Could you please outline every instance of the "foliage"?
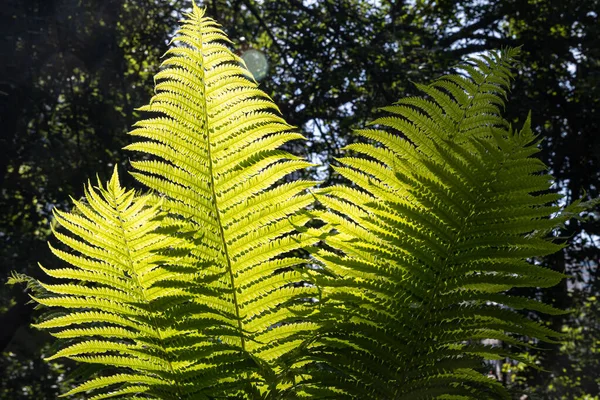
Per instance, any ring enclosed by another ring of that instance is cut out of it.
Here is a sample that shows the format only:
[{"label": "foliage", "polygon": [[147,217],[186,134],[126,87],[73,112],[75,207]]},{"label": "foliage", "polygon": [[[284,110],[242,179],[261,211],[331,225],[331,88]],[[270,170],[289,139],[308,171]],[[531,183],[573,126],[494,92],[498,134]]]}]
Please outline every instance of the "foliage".
[{"label": "foliage", "polygon": [[[558,283],[563,276],[543,267],[527,264],[525,259],[554,253],[562,247],[543,239],[550,231],[570,219],[570,212],[560,213],[558,206],[548,206],[562,196],[548,192],[551,184],[548,176],[538,174],[547,168],[531,155],[537,152],[537,144],[528,119],[521,131],[514,131],[499,114],[511,77],[509,70],[515,50],[470,59],[463,67],[465,74],[444,77],[427,86],[418,85],[432,100],[410,97],[386,109],[391,114],[372,122],[386,129],[359,130],[360,135],[377,144],[353,144],[347,147],[363,157],[343,157],[337,171],[355,184],[356,188],[341,186],[325,189],[320,201],[333,211],[320,214],[337,234],[325,239],[329,247],[344,253],[325,252],[319,257],[334,277],[322,282],[325,314],[331,317],[332,332],[325,330],[323,348],[317,347],[330,364],[356,378],[364,398],[421,398],[436,392],[476,398],[508,397],[500,385],[495,388],[475,370],[481,367],[481,358],[500,359],[507,357],[536,366],[516,352],[525,345],[518,337],[534,337],[549,342],[560,336],[538,323],[529,321],[515,310],[523,308],[554,314],[564,313],[538,302],[502,293],[507,289],[526,286],[549,287]],[[329,340],[351,342],[350,352],[328,349]],[[504,348],[481,343],[491,338],[513,346]],[[381,385],[382,381],[397,383],[392,387]],[[339,314],[349,314],[340,321]]]},{"label": "foliage", "polygon": [[[589,371],[595,371],[599,366],[600,360],[598,356],[599,351],[598,344],[598,319],[599,315],[598,304],[596,297],[591,297],[585,300],[582,307],[573,311],[570,316],[568,324],[562,329],[565,336],[564,340],[560,343],[560,352],[562,371],[552,376],[548,386],[543,388],[532,388],[531,393],[532,398],[546,398],[562,400],[577,399],[586,400],[592,400],[596,398],[595,394],[600,383],[598,377]],[[511,377],[510,384],[522,390],[527,390],[527,377],[525,364],[515,366],[507,365],[509,370],[515,370]],[[531,356],[538,359],[544,356],[543,352],[538,356]]]},{"label": "foliage", "polygon": [[[318,197],[326,209],[313,212],[326,226],[312,229],[312,181],[297,180],[276,184],[289,174],[312,165],[280,149],[287,141],[302,138],[278,115],[278,111],[226,45],[227,37],[195,4],[174,41],[183,45],[171,48],[157,77],[156,94],[143,111],[160,112],[160,116],[141,121],[131,134],[145,139],[127,147],[144,155],[144,160],[134,162],[134,177],[157,193],[141,195],[121,187],[116,170],[107,185],[87,186],[84,200],[70,213],[56,212],[56,220],[67,233],[55,229],[54,235],[68,250],[50,246],[54,254],[73,267],[42,270],[62,282],[54,285],[16,274],[12,282],[27,282],[38,304],[49,308],[39,326],[61,339],[61,349],[47,359],[63,358],[106,367],[69,393],[91,392],[92,398],[287,398],[298,397],[351,398],[510,398],[502,385],[479,374],[483,360],[509,356],[527,362],[514,351],[481,344],[481,340],[497,339],[521,348],[529,345],[520,336],[551,342],[562,335],[514,311],[523,308],[556,315],[563,312],[534,300],[503,294],[513,287],[552,286],[564,276],[524,261],[528,258],[550,254],[563,247],[547,234],[593,204],[574,203],[565,208],[550,204],[562,197],[548,192],[551,181],[542,162],[530,157],[538,148],[528,121],[518,133],[500,116],[517,50],[507,50],[476,58],[461,66],[465,73],[449,75],[428,86],[418,85],[431,99],[408,98],[387,109],[394,116],[377,119],[374,123],[398,131],[362,130],[361,135],[380,144],[356,144],[348,147],[370,158],[345,158],[337,170],[353,183],[324,189]],[[314,247],[322,238],[327,249]]]},{"label": "foliage", "polygon": [[[324,166],[306,170],[304,177],[341,181],[328,160],[341,156],[340,147],[358,140],[347,127],[360,127],[380,107],[417,90],[410,81],[425,82],[447,71],[447,66],[458,62],[462,56],[505,46],[522,46],[521,63],[505,116],[513,125],[531,109],[534,132],[545,138],[538,156],[550,167],[556,182],[552,189],[566,194],[566,201],[582,196],[597,197],[600,180],[598,136],[599,67],[598,0],[498,0],[463,2],[433,1],[399,2],[356,0],[307,2],[292,0],[211,0],[204,3],[234,41],[237,55],[249,47],[263,52],[270,60],[270,76],[259,84],[283,111],[287,121],[299,127],[308,141],[288,141],[286,148]],[[125,133],[140,114],[132,108],[147,101],[153,91],[152,75],[157,71],[159,57],[166,49],[165,37],[174,31],[179,12],[190,4],[189,0],[161,1],[115,0],[76,2],[69,0],[6,0],[0,18],[0,55],[2,59],[0,87],[0,205],[0,275],[5,276],[13,269],[41,278],[38,262],[51,269],[61,265],[45,245],[52,221],[51,208],[69,209],[69,194],[78,199],[83,193],[81,183],[98,173],[103,181],[110,176],[113,164],[126,165],[128,156],[119,150],[128,140]],[[71,370],[73,364],[61,359],[44,366],[41,357],[48,354],[48,335],[29,328],[33,311],[19,287],[12,290],[0,284],[0,370],[0,399],[55,398],[58,388],[69,386],[62,372]],[[541,299],[561,309],[585,309],[585,299],[598,295],[599,226],[597,220],[571,221],[557,235],[567,238],[568,247],[535,263],[567,274],[569,279],[549,289],[521,288],[510,293]],[[579,388],[553,384],[557,380],[579,384],[592,397],[600,394],[600,385],[593,383],[600,370],[588,362],[589,346],[598,337],[594,330],[586,330],[588,335],[581,341],[575,336],[571,345],[582,351],[570,352],[571,346],[539,343],[530,350],[541,369],[520,370],[515,399],[534,389],[537,398],[557,400]],[[596,326],[591,312],[549,316],[553,328]],[[500,360],[485,369],[510,386],[510,374],[502,374],[500,365],[509,361]],[[126,186],[136,185],[127,174],[121,176]],[[541,319],[532,311],[523,314]],[[560,392],[547,389],[560,387]]]}]

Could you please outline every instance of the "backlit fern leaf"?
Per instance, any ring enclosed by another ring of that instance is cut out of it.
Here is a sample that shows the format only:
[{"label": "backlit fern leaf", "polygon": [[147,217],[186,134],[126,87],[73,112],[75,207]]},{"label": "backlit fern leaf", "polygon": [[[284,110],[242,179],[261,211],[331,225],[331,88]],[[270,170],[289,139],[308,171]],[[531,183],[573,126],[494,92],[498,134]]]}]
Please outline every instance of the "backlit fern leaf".
[{"label": "backlit fern leaf", "polygon": [[549,193],[551,181],[542,162],[530,157],[538,151],[528,118],[521,132],[515,132],[499,114],[512,76],[510,69],[518,50],[507,50],[467,61],[461,68],[466,73],[443,77],[429,86],[419,85],[429,98],[408,98],[384,109],[391,114],[372,123],[384,129],[366,129],[357,132],[376,144],[351,144],[347,148],[364,156],[342,158],[336,170],[355,184],[356,188],[338,186],[324,190],[318,199],[329,209],[320,216],[336,232],[326,240],[332,251],[321,251],[318,257],[334,277],[320,276],[324,302],[321,318],[330,320],[330,328],[323,328],[312,349],[314,356],[350,379],[338,379],[336,385],[350,397],[388,399],[452,398],[458,399],[509,398],[503,386],[479,373],[483,360],[510,357],[520,359],[514,350],[483,344],[485,339],[493,339],[522,348],[524,336],[551,342],[561,335],[514,311],[523,308],[554,314],[560,311],[541,303],[503,293],[512,287],[551,286],[563,279],[561,274],[527,262],[527,258],[543,256],[562,249],[545,235],[568,218],[553,203],[562,196]]},{"label": "backlit fern leaf", "polygon": [[72,280],[70,284],[48,285],[28,279],[41,295],[35,299],[40,305],[62,308],[63,312],[37,325],[52,330],[66,346],[50,358],[67,357],[77,361],[117,367],[118,373],[90,380],[67,394],[91,391],[100,393],[93,397],[183,399],[224,398],[261,398],[283,395],[293,384],[287,377],[286,360],[302,342],[303,334],[316,328],[304,316],[310,312],[315,288],[305,282],[303,248],[317,243],[316,231],[302,227],[311,219],[303,211],[314,201],[308,190],[314,182],[299,180],[280,184],[286,176],[311,164],[280,149],[281,145],[303,137],[284,121],[270,98],[260,90],[239,58],[226,47],[229,41],[213,20],[204,17],[204,11],[195,6],[172,41],[181,45],[167,51],[162,70],[156,75],[156,94],[142,110],[159,114],[137,123],[131,134],[142,139],[126,148],[143,154],[143,160],[133,162],[135,177],[156,193],[134,200],[135,195],[120,188],[116,173],[106,189],[87,190],[89,206],[76,202],[77,213],[57,213],[58,221],[78,239],[57,231],[54,236],[81,255],[52,248],[55,254],[78,269],[45,270],[50,277]]},{"label": "backlit fern leaf", "polygon": [[178,345],[178,335],[187,334],[189,343],[194,343],[195,332],[174,330],[169,315],[176,303],[165,306],[164,298],[189,298],[184,290],[164,286],[160,283],[181,279],[182,275],[171,271],[165,266],[178,260],[160,253],[172,247],[186,247],[186,242],[173,236],[156,232],[162,218],[160,203],[149,206],[150,196],[137,197],[134,192],[121,188],[116,169],[107,187],[87,187],[85,201],[75,201],[75,209],[68,213],[55,211],[56,220],[63,229],[55,230],[56,238],[73,251],[66,251],[51,246],[51,252],[71,266],[58,269],[42,269],[57,282],[50,284],[29,280],[35,287],[33,300],[55,311],[46,312],[46,318],[34,326],[48,330],[62,341],[62,349],[46,359],[65,357],[87,363],[113,366],[113,373],[89,380],[64,395],[88,392],[90,399],[117,397],[117,393],[137,394],[145,398],[178,399],[186,392],[186,383],[177,378],[194,363],[176,360],[183,354]]},{"label": "backlit fern leaf", "polygon": [[[307,190],[314,182],[300,180],[276,185],[288,175],[312,164],[279,149],[287,141],[304,139],[279,116],[279,111],[269,97],[259,89],[240,59],[227,48],[228,39],[213,20],[204,17],[204,12],[195,6],[172,41],[181,45],[167,51],[162,70],[156,76],[156,94],[143,110],[160,115],[138,122],[131,134],[144,139],[126,148],[151,156],[150,160],[133,162],[135,178],[161,194],[163,206],[171,211],[164,223],[186,231],[202,232],[203,236],[191,253],[189,262],[196,264],[203,280],[195,283],[198,294],[194,302],[201,308],[195,315],[220,322],[210,327],[200,327],[214,336],[219,343],[226,344],[225,353],[233,362],[223,381],[223,391],[232,396],[243,396],[233,389],[246,390],[250,380],[261,394],[280,389],[267,377],[282,371],[274,364],[301,342],[298,333],[315,327],[298,316],[315,290],[304,283],[302,270],[305,259],[290,255],[318,241],[309,232],[299,233],[295,230],[309,221],[309,217],[300,213],[314,200]],[[205,380],[204,375],[220,372],[203,370],[194,379]],[[230,354],[232,348],[238,350],[235,356]],[[241,362],[239,371],[234,362]],[[220,390],[216,383],[215,394]]]}]

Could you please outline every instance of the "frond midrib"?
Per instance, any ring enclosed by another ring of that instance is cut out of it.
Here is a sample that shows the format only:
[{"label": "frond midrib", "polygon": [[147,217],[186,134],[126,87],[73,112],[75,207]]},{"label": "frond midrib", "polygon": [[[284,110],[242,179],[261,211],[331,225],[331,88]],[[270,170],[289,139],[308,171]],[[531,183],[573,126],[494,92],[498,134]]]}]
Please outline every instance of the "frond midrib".
[{"label": "frond midrib", "polygon": [[[446,270],[447,265],[454,255],[454,250],[461,241],[462,237],[461,234],[469,225],[469,221],[472,217],[477,216],[476,210],[478,205],[481,204],[485,193],[479,192],[474,200],[468,203],[469,207],[466,218],[461,218],[461,226],[455,234],[451,243],[446,252],[448,256],[444,258],[443,262],[440,266],[442,270]],[[475,83],[476,92],[468,98],[468,103],[460,107],[463,112],[462,116],[456,127],[457,135],[464,133],[462,130],[462,124],[467,118],[468,110],[474,105],[474,101],[480,93],[480,89],[488,82],[489,77],[493,75],[493,69],[483,75],[485,76],[480,83]],[[425,313],[425,318],[430,319],[434,308],[437,304],[434,300],[440,291],[440,288],[447,277],[441,273],[436,275],[435,283],[431,292],[433,295],[430,302],[427,302]],[[496,163],[495,166],[498,170],[502,169],[507,159],[507,154],[503,152],[503,158],[502,162]],[[490,176],[495,177],[497,173],[490,173]],[[452,140],[451,135],[447,140]],[[491,183],[496,179],[492,179]]]},{"label": "frond midrib", "polygon": [[182,390],[179,381],[175,379],[176,373],[170,358],[168,350],[164,346],[164,340],[155,317],[155,312],[152,312],[152,304],[148,299],[144,288],[134,267],[134,261],[131,252],[129,238],[125,228],[125,222],[122,216],[123,212],[119,206],[117,199],[112,192],[109,200],[117,213],[117,218],[119,223],[118,228],[120,229],[127,255],[128,266],[139,293],[143,301],[148,306],[150,313],[149,311],[148,319],[157,338],[153,340],[155,345],[161,349],[167,363],[171,377],[172,377],[171,382],[175,385],[178,397],[183,398]]},{"label": "frond midrib", "polygon": [[[213,161],[212,151],[211,136],[209,130],[207,94],[206,95],[207,86],[202,84],[202,88],[204,95],[200,96],[204,113],[201,113],[203,132],[206,139],[206,143],[208,167],[208,174],[210,178],[210,186],[212,201],[215,212],[215,217],[219,232],[223,253],[226,263],[227,272],[229,277],[233,302],[242,352],[246,352],[246,346],[244,332],[237,293],[237,289],[235,285],[235,279],[228,245],[225,236],[224,228],[221,217],[221,212],[218,203],[217,198],[215,176],[215,169]],[[200,31],[202,25],[200,20],[193,27],[198,30],[197,34],[200,38],[196,44],[200,54],[204,57],[203,48],[203,35]],[[205,82],[205,71],[204,58],[199,69],[201,76],[202,82]]]}]

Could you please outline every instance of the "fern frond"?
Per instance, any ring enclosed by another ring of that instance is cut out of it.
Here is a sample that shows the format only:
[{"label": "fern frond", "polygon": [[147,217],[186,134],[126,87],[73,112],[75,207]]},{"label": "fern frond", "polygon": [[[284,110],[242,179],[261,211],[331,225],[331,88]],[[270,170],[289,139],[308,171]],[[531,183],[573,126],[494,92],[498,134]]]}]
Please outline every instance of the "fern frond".
[{"label": "fern frond", "polygon": [[[60,283],[49,284],[35,281],[32,300],[55,312],[46,312],[44,319],[34,326],[49,330],[51,334],[60,339],[62,349],[46,359],[51,360],[63,357],[84,362],[111,366],[113,373],[91,379],[68,392],[64,396],[85,392],[92,398],[118,397],[119,392],[123,395],[142,394],[147,398],[164,399],[180,399],[186,394],[188,385],[180,378],[193,363],[182,361],[177,338],[172,335],[171,320],[165,315],[169,310],[161,305],[163,298],[179,295],[183,301],[191,301],[190,293],[160,283],[183,278],[177,273],[169,270],[168,264],[177,262],[177,258],[170,258],[160,253],[170,248],[186,246],[186,241],[158,232],[163,214],[160,201],[150,205],[150,195],[140,196],[121,188],[116,169],[106,187],[86,185],[85,201],[77,201],[73,212],[54,211],[60,229],[55,229],[55,236],[69,251],[50,246],[53,253],[71,266],[58,269],[41,269]],[[193,332],[187,331],[192,338],[197,335]]]},{"label": "fern frond", "polygon": [[[204,328],[201,323],[197,328],[207,335],[214,335],[214,341],[227,345],[222,352],[215,346],[214,358],[226,355],[232,364],[203,370],[198,374],[217,375],[220,370],[226,372],[222,379],[215,381],[214,392],[241,397],[250,382],[262,393],[277,387],[267,376],[282,370],[276,364],[301,343],[301,332],[315,329],[314,325],[302,320],[300,312],[313,304],[307,300],[315,295],[315,288],[304,283],[306,258],[290,257],[319,240],[310,229],[296,230],[310,220],[303,212],[314,200],[308,189],[315,183],[302,180],[281,184],[287,176],[312,164],[279,149],[284,143],[304,138],[284,121],[272,100],[260,90],[241,60],[227,48],[228,39],[213,20],[204,16],[204,12],[195,6],[172,41],[181,45],[168,50],[162,69],[156,76],[156,94],[142,110],[158,114],[154,117],[138,122],[131,134],[143,140],[126,147],[150,158],[133,162],[137,179],[160,194],[163,206],[171,212],[164,223],[182,230],[202,233],[190,255],[198,274],[208,279],[191,285],[198,291],[195,301],[199,318],[219,321],[212,328]],[[245,364],[245,373],[237,373],[235,363]],[[189,379],[201,380],[203,376],[193,377]]]},{"label": "fern frond", "polygon": [[[550,203],[559,197],[548,193],[552,177],[539,174],[547,168],[532,156],[538,149],[528,118],[522,130],[516,133],[500,114],[512,77],[511,68],[518,51],[509,49],[470,59],[460,67],[463,73],[443,77],[429,85],[417,85],[429,98],[407,98],[386,109],[391,115],[373,121],[377,128],[357,132],[374,143],[347,146],[363,157],[344,157],[336,171],[352,181],[356,189],[337,187],[324,190],[318,198],[329,210],[319,215],[334,234],[325,240],[334,251],[322,251],[316,255],[330,274],[318,274],[317,281],[323,288],[321,320],[326,326],[311,347],[316,360],[326,360],[327,368],[317,369],[317,373],[347,376],[337,385],[352,398],[459,398],[463,399],[510,398],[502,385],[479,374],[484,360],[518,356],[513,349],[481,345],[484,339],[501,340],[518,348],[527,345],[521,338],[554,341],[561,335],[520,315],[517,310],[528,309],[554,314],[561,311],[531,300],[510,296],[504,292],[512,287],[550,286],[559,282],[564,275],[526,262],[529,258],[547,255],[563,248],[545,235],[568,218]],[[361,383],[359,392],[353,392],[353,382]],[[345,315],[343,321],[327,315]]]}]

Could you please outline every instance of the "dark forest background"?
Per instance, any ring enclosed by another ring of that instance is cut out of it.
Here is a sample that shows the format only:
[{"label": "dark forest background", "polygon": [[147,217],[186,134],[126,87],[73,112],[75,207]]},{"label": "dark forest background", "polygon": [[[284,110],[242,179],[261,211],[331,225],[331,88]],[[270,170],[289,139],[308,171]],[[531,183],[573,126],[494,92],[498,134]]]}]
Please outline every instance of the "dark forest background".
[{"label": "dark forest background", "polygon": [[[327,165],[340,155],[340,147],[354,140],[351,130],[376,117],[378,109],[416,91],[412,82],[426,82],[441,75],[465,56],[506,46],[522,46],[522,63],[506,108],[507,117],[518,126],[532,110],[532,124],[544,140],[540,156],[556,178],[555,189],[566,194],[566,201],[600,196],[600,0],[479,0],[463,1],[433,0],[388,1],[378,0],[210,0],[203,3],[209,15],[220,22],[240,53],[251,48],[265,53],[270,63],[269,73],[259,86],[273,97],[288,122],[300,128],[310,141],[294,151],[324,165],[311,172],[330,183],[338,178]],[[134,109],[148,102],[153,90],[153,76],[181,15],[192,4],[186,0],[3,0],[0,9],[0,281],[4,282],[12,270],[38,277],[37,262],[48,267],[56,264],[46,244],[52,225],[52,208],[69,209],[71,196],[79,198],[88,179],[107,179],[115,163],[127,169],[129,154],[120,149],[130,141],[126,133],[140,116]],[[552,269],[566,272],[571,277],[556,288],[525,292],[573,313],[551,318],[550,325],[568,334],[566,342],[531,352],[542,370],[535,370],[507,360],[490,365],[490,373],[513,389],[515,399],[600,399],[600,269],[600,209],[587,222],[571,223],[560,233],[571,244],[567,249],[539,262]],[[36,315],[22,289],[0,285],[0,399],[55,399],[70,383],[65,374],[75,367],[70,364],[42,362],[52,343],[47,335],[29,327]]]}]

